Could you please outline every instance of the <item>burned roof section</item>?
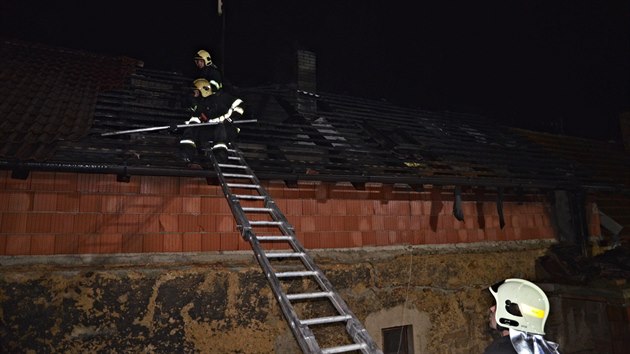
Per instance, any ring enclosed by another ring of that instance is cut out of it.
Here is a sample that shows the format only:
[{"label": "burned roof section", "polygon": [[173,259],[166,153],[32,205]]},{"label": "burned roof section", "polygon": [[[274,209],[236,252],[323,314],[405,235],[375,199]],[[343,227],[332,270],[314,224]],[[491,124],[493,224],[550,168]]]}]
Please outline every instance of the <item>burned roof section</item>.
[{"label": "burned roof section", "polygon": [[[560,151],[529,133],[498,125],[479,116],[452,112],[436,112],[399,107],[388,103],[335,94],[306,92],[287,85],[237,89],[245,102],[248,118],[257,122],[241,126],[238,144],[260,179],[296,180],[300,179],[360,183],[372,182],[408,184],[412,186],[433,185],[463,185],[501,187],[572,188],[582,186],[628,192],[627,173],[621,181],[613,173],[603,176],[599,167],[576,161],[575,156]],[[4,97],[0,111],[5,118],[0,133],[4,139],[1,152],[3,168],[33,170],[69,170],[101,173],[167,175],[199,175],[199,171],[189,171],[177,158],[178,135],[166,130],[110,136],[101,135],[110,132],[183,123],[187,116],[184,100],[192,79],[177,73],[143,69],[140,62],[125,58],[107,58],[87,53],[5,41],[2,47],[3,75],[2,93]],[[628,156],[619,145],[601,145],[601,153],[619,157],[615,164],[628,165]],[[42,83],[34,88],[32,82]],[[560,141],[566,138],[555,136]]]}]

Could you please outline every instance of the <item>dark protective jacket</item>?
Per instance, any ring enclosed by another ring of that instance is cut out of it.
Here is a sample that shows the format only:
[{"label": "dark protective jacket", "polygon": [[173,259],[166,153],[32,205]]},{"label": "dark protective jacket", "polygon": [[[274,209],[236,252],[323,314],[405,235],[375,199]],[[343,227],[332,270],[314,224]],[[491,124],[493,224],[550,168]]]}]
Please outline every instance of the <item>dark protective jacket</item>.
[{"label": "dark protective jacket", "polygon": [[218,67],[213,64],[211,64],[199,69],[198,78],[203,78],[207,80],[212,87],[212,91],[216,92],[220,91],[223,87],[223,80],[222,75]]},{"label": "dark protective jacket", "polygon": [[187,123],[200,123],[194,120],[195,117],[199,118],[200,122],[211,121],[216,118],[218,123],[226,120],[229,122],[240,118],[244,113],[243,101],[227,92],[220,91],[208,97],[198,97],[193,99],[190,109],[193,117]]},{"label": "dark protective jacket", "polygon": [[239,130],[231,123],[241,118],[244,113],[244,104],[242,100],[233,96],[226,92],[220,91],[210,96],[194,98],[192,106],[190,108],[192,116],[185,124],[195,124],[209,122],[214,122],[218,124],[194,128],[185,128],[179,145],[185,149],[186,155],[192,158],[196,150],[206,148],[211,141],[213,148],[220,145],[225,146],[235,140]]},{"label": "dark protective jacket", "polygon": [[514,348],[512,344],[509,336],[501,336],[493,341],[485,350],[483,354],[517,354],[517,352]]}]

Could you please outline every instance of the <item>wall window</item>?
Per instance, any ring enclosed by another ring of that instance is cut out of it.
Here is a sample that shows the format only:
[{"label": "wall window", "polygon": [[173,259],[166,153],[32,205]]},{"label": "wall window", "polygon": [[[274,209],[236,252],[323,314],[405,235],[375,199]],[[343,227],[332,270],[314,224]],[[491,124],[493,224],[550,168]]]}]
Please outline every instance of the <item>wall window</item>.
[{"label": "wall window", "polygon": [[384,354],[413,354],[413,331],[411,325],[391,327],[382,329],[383,349]]}]

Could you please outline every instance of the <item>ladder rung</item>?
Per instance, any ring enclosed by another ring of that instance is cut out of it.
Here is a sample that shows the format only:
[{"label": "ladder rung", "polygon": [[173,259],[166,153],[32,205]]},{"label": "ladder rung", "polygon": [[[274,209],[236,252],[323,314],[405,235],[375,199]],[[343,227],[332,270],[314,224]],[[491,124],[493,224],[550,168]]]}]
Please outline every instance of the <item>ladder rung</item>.
[{"label": "ladder rung", "polygon": [[361,344],[351,344],[347,345],[328,348],[322,349],[322,353],[325,354],[343,353],[352,351],[361,350],[367,348],[367,344],[363,343],[359,343]]},{"label": "ladder rung", "polygon": [[318,272],[314,271],[290,271],[288,272],[283,272],[275,273],[276,277],[281,278],[292,277],[296,277],[309,276],[318,275]]},{"label": "ladder rung", "polygon": [[250,221],[250,225],[257,226],[278,226],[283,224],[285,222],[279,221]]},{"label": "ladder rung", "polygon": [[242,207],[242,210],[246,212],[270,212],[274,210],[272,208],[260,207]]},{"label": "ladder rung", "polygon": [[225,184],[229,187],[234,188],[248,188],[255,189],[259,188],[259,185],[253,184],[248,184],[232,183],[229,183]]},{"label": "ladder rung", "polygon": [[219,167],[224,168],[233,168],[246,169],[247,167],[248,166],[240,165],[226,164],[218,163]]},{"label": "ladder rung", "polygon": [[243,199],[258,200],[263,200],[267,197],[263,196],[257,195],[236,195],[236,194],[233,196],[239,199]]},{"label": "ladder rung", "polygon": [[254,177],[251,175],[245,174],[227,173],[223,173],[224,178],[225,177],[236,178],[248,178],[250,179]]},{"label": "ladder rung", "polygon": [[257,239],[260,241],[289,241],[293,239],[293,237],[291,236],[257,236]]},{"label": "ladder rung", "polygon": [[266,253],[265,256],[269,258],[292,258],[303,257],[305,253],[299,252],[269,252],[271,253]]},{"label": "ladder rung", "polygon": [[300,323],[306,325],[324,324],[329,323],[341,322],[346,321],[352,318],[350,315],[342,315],[340,316],[335,316],[316,318],[304,320],[300,320]]},{"label": "ladder rung", "polygon": [[246,170],[247,168],[247,166],[243,165],[234,165],[227,163],[220,163],[219,165],[220,167],[229,168],[239,168],[243,170]]},{"label": "ladder rung", "polygon": [[311,293],[305,293],[287,294],[287,298],[290,300],[312,299],[317,298],[330,297],[332,294],[332,292],[315,292]]}]

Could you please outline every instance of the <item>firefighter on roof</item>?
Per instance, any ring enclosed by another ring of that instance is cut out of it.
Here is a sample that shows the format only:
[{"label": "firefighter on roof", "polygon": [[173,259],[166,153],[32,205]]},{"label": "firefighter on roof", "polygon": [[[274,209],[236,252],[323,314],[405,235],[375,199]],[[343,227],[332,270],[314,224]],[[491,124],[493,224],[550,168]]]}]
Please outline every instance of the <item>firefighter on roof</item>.
[{"label": "firefighter on roof", "polygon": [[212,62],[211,56],[209,52],[205,50],[200,50],[195,53],[194,60],[196,66],[199,70],[197,77],[206,79],[210,84],[214,92],[217,92],[223,88],[223,81],[222,74],[218,67]]},{"label": "firefighter on roof", "polygon": [[216,124],[199,127],[193,127],[185,129],[179,144],[182,157],[189,167],[194,168],[198,166],[199,154],[206,148],[211,146],[211,151],[217,161],[221,163],[226,162],[228,145],[235,140],[239,130],[233,123],[244,115],[243,101],[221,90],[215,91],[211,83],[206,78],[199,78],[194,81],[192,116],[185,124],[212,123]]}]

